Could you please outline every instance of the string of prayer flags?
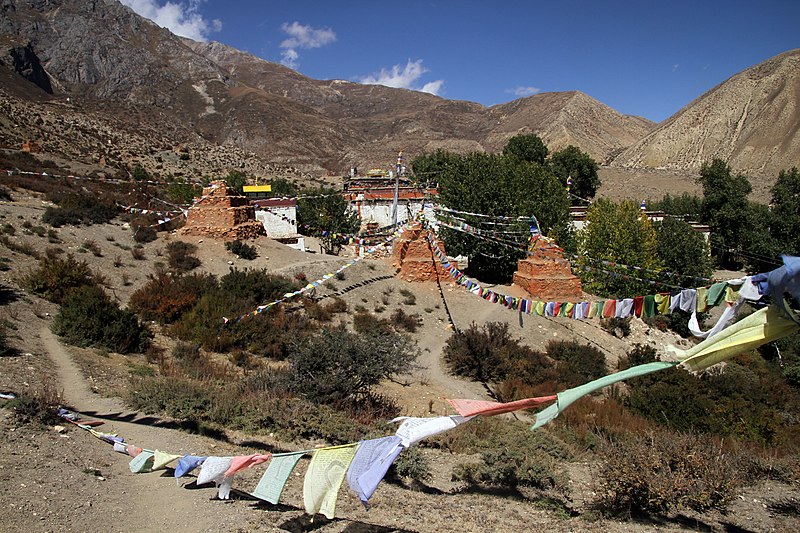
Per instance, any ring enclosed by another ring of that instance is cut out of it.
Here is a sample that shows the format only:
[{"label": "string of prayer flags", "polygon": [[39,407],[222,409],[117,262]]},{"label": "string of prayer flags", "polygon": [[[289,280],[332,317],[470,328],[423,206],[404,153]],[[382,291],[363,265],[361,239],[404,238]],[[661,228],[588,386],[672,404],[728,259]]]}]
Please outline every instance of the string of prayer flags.
[{"label": "string of prayer flags", "polygon": [[317,450],[313,454],[304,479],[303,494],[305,510],[311,516],[320,513],[333,520],[338,492],[356,452],[357,444],[346,444],[346,445],[324,448]]},{"label": "string of prayer flags", "polygon": [[557,395],[547,396],[534,398],[530,398],[504,403],[480,400],[462,399],[446,399],[460,415],[464,417],[470,417],[478,415],[485,416],[492,416],[506,413],[518,410],[537,407],[544,403],[548,403],[557,399]]},{"label": "string of prayer flags", "polygon": [[357,494],[363,505],[367,508],[368,502],[389,469],[403,449],[401,437],[395,436],[388,436],[380,438],[362,441],[360,443],[346,475],[349,487]]},{"label": "string of prayer flags", "polygon": [[187,454],[180,458],[174,472],[175,479],[183,477],[195,469],[201,466],[207,458],[206,456],[196,456]]},{"label": "string of prayer flags", "polygon": [[398,417],[390,421],[391,423],[402,421],[396,432],[396,436],[400,437],[403,446],[407,448],[426,438],[451,429],[473,418],[459,415],[451,415],[431,418],[409,417]]},{"label": "string of prayer flags", "polygon": [[267,469],[260,480],[252,494],[254,496],[273,504],[278,504],[285,485],[292,472],[301,458],[305,455],[306,451],[277,454],[273,454]]}]

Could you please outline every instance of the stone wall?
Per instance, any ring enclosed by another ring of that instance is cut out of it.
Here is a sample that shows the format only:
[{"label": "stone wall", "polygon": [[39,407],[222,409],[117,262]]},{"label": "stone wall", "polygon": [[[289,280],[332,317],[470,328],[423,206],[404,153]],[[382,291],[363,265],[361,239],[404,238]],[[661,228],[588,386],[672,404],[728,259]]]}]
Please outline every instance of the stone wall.
[{"label": "stone wall", "polygon": [[[394,266],[399,269],[398,277],[406,281],[436,281],[438,272],[439,279],[445,281],[450,279],[440,262],[436,260],[427,237],[427,232],[418,222],[404,230],[400,237],[394,240]],[[439,247],[444,253],[444,245],[437,241]]]},{"label": "stone wall", "polygon": [[580,279],[572,273],[569,262],[565,260],[561,251],[554,242],[544,237],[540,237],[531,247],[533,254],[518,262],[518,267],[513,276],[513,283],[526,291],[534,298],[544,300],[567,301],[577,301],[581,299],[583,294]]},{"label": "stone wall", "polygon": [[224,181],[215,181],[203,190],[201,199],[189,210],[186,224],[180,231],[181,235],[194,236],[203,236],[225,240],[236,240],[253,239],[266,233],[262,224],[255,219],[254,207],[250,205],[247,198],[243,196],[234,195],[232,190],[228,188]]}]

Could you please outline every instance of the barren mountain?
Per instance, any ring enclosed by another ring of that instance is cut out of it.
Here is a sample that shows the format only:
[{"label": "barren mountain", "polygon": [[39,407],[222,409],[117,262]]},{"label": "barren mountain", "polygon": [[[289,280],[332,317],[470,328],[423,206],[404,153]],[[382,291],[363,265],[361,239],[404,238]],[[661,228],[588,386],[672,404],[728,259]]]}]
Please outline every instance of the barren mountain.
[{"label": "barren mountain", "polygon": [[[184,158],[170,167],[164,164],[161,151],[179,144],[195,148],[201,154],[204,145],[230,147],[262,161],[261,168],[277,162],[318,171],[341,172],[354,163],[364,166],[384,165],[403,149],[410,157],[439,147],[455,151],[500,150],[508,138],[520,132],[536,132],[555,149],[572,142],[602,161],[645,134],[652,124],[644,119],[624,116],[581,93],[548,93],[489,108],[470,102],[450,100],[416,91],[337,80],[314,80],[284,67],[218,43],[197,43],[171,34],[113,0],[3,0],[0,5],[0,62],[4,68],[0,80],[0,90],[11,113],[23,108],[33,119],[25,121],[0,120],[0,137],[9,148],[28,138],[41,142],[47,151],[74,158],[79,151],[87,161],[97,161],[111,136],[124,146],[104,150],[103,159],[109,165],[126,168],[134,160],[154,172],[218,173],[220,164],[202,165],[202,155],[190,167]],[[39,128],[45,117],[68,111],[72,124],[82,112],[91,117],[92,126],[64,153],[64,142],[49,142],[59,134]],[[138,151],[128,148],[131,134],[138,140],[152,138],[156,146]],[[69,110],[62,105],[70,97]]]},{"label": "barren mountain", "polygon": [[727,161],[734,169],[747,175],[774,178],[780,170],[800,165],[800,48],[772,58],[737,74],[699,97],[612,161],[614,166],[641,168],[697,169],[705,162],[717,157]]}]

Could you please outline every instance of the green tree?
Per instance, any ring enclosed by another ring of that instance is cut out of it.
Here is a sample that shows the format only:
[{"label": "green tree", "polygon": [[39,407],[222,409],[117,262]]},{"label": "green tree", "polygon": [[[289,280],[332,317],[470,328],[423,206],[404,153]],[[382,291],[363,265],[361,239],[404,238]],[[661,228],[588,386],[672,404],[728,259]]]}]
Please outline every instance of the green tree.
[{"label": "green tree", "polygon": [[276,178],[270,181],[271,187],[271,191],[269,194],[270,197],[292,197],[297,195],[297,189],[293,183],[283,178]]},{"label": "green tree", "polygon": [[796,166],[788,171],[784,170],[780,172],[777,180],[772,189],[771,207],[772,217],[770,228],[770,233],[777,242],[779,252],[792,255],[800,255],[800,172]]},{"label": "green tree", "polygon": [[167,187],[167,197],[173,202],[183,204],[191,204],[198,192],[197,185],[187,182],[183,177],[179,177]]},{"label": "green tree", "polygon": [[745,243],[748,230],[749,207],[747,196],[753,190],[746,176],[740,175],[733,176],[727,163],[719,159],[715,159],[710,163],[702,164],[698,181],[702,187],[704,196],[701,211],[701,221],[711,227],[713,247],[717,253],[721,263],[726,266],[735,266],[735,254]]},{"label": "green tree", "polygon": [[703,235],[693,230],[688,223],[668,216],[662,222],[654,224],[656,231],[658,256],[668,271],[679,273],[686,276],[675,280],[677,284],[684,286],[694,286],[698,282],[693,277],[708,278],[712,272],[712,266],[709,246]]},{"label": "green tree", "polygon": [[581,260],[589,270],[581,274],[587,291],[615,297],[631,297],[638,294],[646,294],[652,292],[652,285],[631,278],[635,277],[646,279],[649,273],[601,264],[599,261],[608,261],[655,271],[659,271],[662,266],[657,253],[658,244],[655,230],[652,223],[645,217],[641,215],[638,204],[632,201],[617,203],[602,198],[592,203],[587,212],[587,224],[579,233],[579,249],[585,257]]},{"label": "green tree", "polygon": [[[536,216],[543,234],[554,235],[564,231],[569,222],[569,204],[565,190],[546,166],[527,162],[515,157],[477,152],[462,156],[440,152],[424,159],[417,158],[413,163],[413,169],[424,168],[428,172],[436,171],[438,177],[439,200],[446,206],[453,209],[490,215],[518,217]],[[469,273],[486,281],[507,281],[515,269],[517,260],[524,258],[529,236],[527,222],[522,221],[516,226],[503,226],[504,231],[518,231],[516,235],[506,234],[494,239],[479,238],[474,235],[443,228],[440,234],[446,244],[449,255],[469,255],[470,261]],[[460,214],[469,225],[479,226],[486,218]]]},{"label": "green tree", "polygon": [[668,192],[661,200],[651,201],[647,201],[647,207],[652,210],[659,210],[671,215],[685,216],[690,220],[699,220],[702,207],[703,198],[685,192],[679,196],[671,196]]},{"label": "green tree", "polygon": [[246,183],[246,178],[245,174],[237,170],[232,170],[225,178],[225,182],[230,189],[234,190],[236,194],[243,195],[243,188]]},{"label": "green tree", "polygon": [[150,180],[150,174],[140,165],[138,164],[134,166],[131,172],[131,177],[136,181],[145,181]]},{"label": "green tree", "polygon": [[350,209],[347,200],[340,194],[332,189],[322,189],[309,192],[309,197],[301,198],[298,202],[298,223],[306,233],[321,238],[323,248],[327,253],[338,254],[346,240],[344,236],[354,234],[359,230],[360,222],[357,214]]},{"label": "green tree", "polygon": [[598,173],[598,165],[593,158],[575,146],[571,145],[550,155],[549,164],[562,183],[566,188],[568,177],[572,180],[570,193],[585,199],[593,199],[601,183]]},{"label": "green tree", "polygon": [[509,139],[503,150],[503,155],[516,158],[522,161],[537,163],[543,166],[548,154],[548,148],[539,136],[535,134],[519,134]]}]

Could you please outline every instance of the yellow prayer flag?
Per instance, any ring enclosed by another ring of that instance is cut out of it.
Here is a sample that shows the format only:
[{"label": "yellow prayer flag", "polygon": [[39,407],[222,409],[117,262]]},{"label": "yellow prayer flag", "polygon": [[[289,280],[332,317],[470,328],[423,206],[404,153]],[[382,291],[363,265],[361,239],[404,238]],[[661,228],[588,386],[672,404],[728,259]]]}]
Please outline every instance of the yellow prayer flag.
[{"label": "yellow prayer flag", "polygon": [[340,446],[319,449],[314,453],[305,476],[303,492],[305,509],[308,514],[313,515],[320,512],[329,519],[333,519],[338,491],[343,481],[348,468],[357,450],[357,443]]}]

